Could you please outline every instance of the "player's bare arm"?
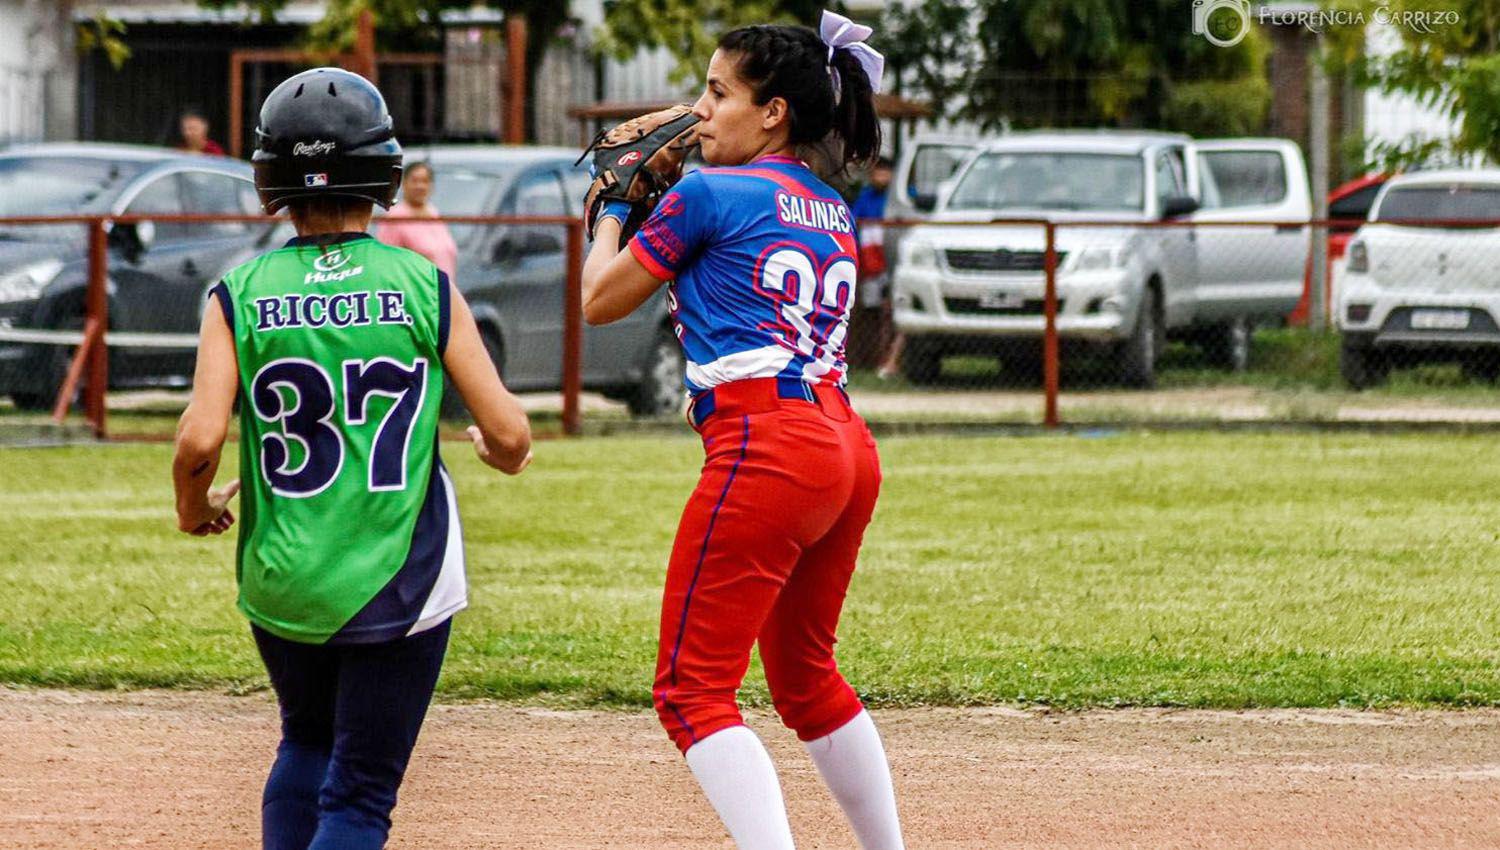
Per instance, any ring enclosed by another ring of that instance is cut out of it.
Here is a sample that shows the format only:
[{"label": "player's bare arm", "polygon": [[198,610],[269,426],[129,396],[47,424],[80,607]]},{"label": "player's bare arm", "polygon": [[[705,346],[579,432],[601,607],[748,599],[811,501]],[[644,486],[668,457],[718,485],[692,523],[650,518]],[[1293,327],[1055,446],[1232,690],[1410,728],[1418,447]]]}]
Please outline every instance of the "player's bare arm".
[{"label": "player's bare arm", "polygon": [[450,283],[451,324],[449,340],[443,357],[444,366],[475,422],[468,430],[479,458],[491,467],[512,475],[519,474],[531,462],[531,436],[528,419],[518,400],[507,391],[485,349],[472,313],[458,288]]},{"label": "player's bare arm", "polygon": [[181,417],[177,431],[173,473],[179,530],[196,535],[221,534],[233,524],[234,518],[226,505],[239,489],[238,479],[220,488],[212,488],[238,387],[237,362],[232,335],[218,304],[211,299],[204,312],[191,401]]},{"label": "player's bare arm", "polygon": [[618,249],[622,223],[612,215],[600,219],[595,229],[593,245],[586,259],[582,273],[584,319],[592,325],[608,324],[626,317],[647,300],[664,283],[649,272],[631,252]]}]

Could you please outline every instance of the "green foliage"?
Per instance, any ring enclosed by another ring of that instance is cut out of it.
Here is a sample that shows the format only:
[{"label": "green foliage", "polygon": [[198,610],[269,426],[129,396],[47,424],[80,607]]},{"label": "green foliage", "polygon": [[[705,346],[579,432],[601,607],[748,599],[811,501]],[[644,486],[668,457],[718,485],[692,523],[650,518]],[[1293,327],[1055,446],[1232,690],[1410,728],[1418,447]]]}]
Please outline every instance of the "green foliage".
[{"label": "green foliage", "polygon": [[598,34],[597,46],[602,51],[622,59],[630,57],[641,47],[665,47],[679,60],[672,73],[673,82],[680,83],[701,78],[720,35],[736,27],[756,23],[789,23],[797,21],[791,12],[775,0],[620,0],[607,3],[604,24]]},{"label": "green foliage", "polygon": [[[972,12],[962,4],[944,0],[922,0],[920,4],[906,5],[897,3],[889,4],[872,41],[886,55],[888,83],[893,86],[909,83],[929,100],[936,115],[949,113],[949,104],[960,98],[968,90],[970,69],[978,65],[980,53],[974,30]],[[895,72],[901,68],[907,73],[904,80]]]},{"label": "green foliage", "polygon": [[100,12],[87,21],[78,23],[76,27],[77,49],[80,53],[87,53],[95,49],[102,50],[113,68],[119,70],[131,55],[131,50],[122,38],[127,28],[122,22],[115,20]]},{"label": "green foliage", "polygon": [[1365,48],[1363,27],[1348,27],[1332,33],[1325,46],[1324,61],[1330,69],[1348,72],[1353,81],[1388,93],[1407,95],[1457,122],[1458,130],[1451,138],[1414,136],[1394,142],[1370,144],[1365,152],[1365,165],[1370,169],[1397,170],[1467,161],[1479,156],[1500,162],[1500,0],[1336,0],[1337,6],[1359,14],[1364,21],[1391,20],[1401,40],[1401,48],[1385,56],[1371,56]]},{"label": "green foliage", "polygon": [[824,7],[840,12],[843,3],[818,0],[606,0],[604,24],[596,34],[596,46],[602,52],[624,60],[642,48],[666,48],[678,61],[671,74],[673,82],[680,83],[701,78],[722,33],[740,26],[769,23],[797,23],[815,25]]},{"label": "green foliage", "polygon": [[[883,438],[884,485],[840,628],[839,663],[863,695],[881,705],[1031,703],[1076,707],[1134,704],[1220,706],[1500,705],[1500,540],[1493,523],[1493,436],[1138,432],[1107,437]],[[462,507],[473,605],[458,618],[441,686],[447,697],[485,696],[566,705],[648,705],[663,571],[678,514],[701,464],[701,447],[689,437],[545,441],[525,476],[503,480],[458,443],[445,452]],[[170,446],[125,445],[5,451],[6,487],[0,489],[0,682],[77,687],[264,687],[246,623],[233,609],[233,538],[188,538],[171,527]],[[745,693],[750,703],[766,703],[760,674],[752,671]],[[220,477],[234,474],[232,447]]]},{"label": "green foliage", "polygon": [[[971,120],[985,127],[1054,125],[1093,126],[1134,126],[1212,134],[1242,134],[1261,131],[1271,98],[1264,67],[1270,49],[1265,37],[1253,27],[1241,43],[1229,48],[1216,47],[1192,31],[1192,18],[1185,4],[1171,0],[1137,4],[1106,0],[925,0],[917,6],[889,6],[877,30],[877,46],[888,54],[893,71],[932,100],[938,116]],[[1210,18],[1210,27],[1224,27],[1225,20]]]},{"label": "green foliage", "polygon": [[1254,135],[1264,128],[1271,96],[1270,83],[1263,77],[1246,77],[1230,80],[1208,80],[1197,82],[1179,81],[1168,88],[1166,101],[1162,104],[1162,126],[1197,136],[1227,135],[1232,136]]}]

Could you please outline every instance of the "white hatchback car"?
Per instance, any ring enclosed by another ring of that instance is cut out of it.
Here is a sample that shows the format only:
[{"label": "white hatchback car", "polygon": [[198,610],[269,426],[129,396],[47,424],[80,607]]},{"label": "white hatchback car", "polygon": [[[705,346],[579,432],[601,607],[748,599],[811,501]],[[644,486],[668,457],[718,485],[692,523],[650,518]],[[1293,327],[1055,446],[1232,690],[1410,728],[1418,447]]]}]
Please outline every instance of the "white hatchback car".
[{"label": "white hatchback car", "polygon": [[1341,371],[1350,387],[1361,389],[1384,381],[1393,365],[1458,361],[1469,376],[1493,382],[1500,374],[1500,227],[1500,169],[1420,172],[1399,176],[1386,183],[1371,209],[1370,220],[1356,232],[1350,243],[1336,301],[1338,327],[1342,332]]}]

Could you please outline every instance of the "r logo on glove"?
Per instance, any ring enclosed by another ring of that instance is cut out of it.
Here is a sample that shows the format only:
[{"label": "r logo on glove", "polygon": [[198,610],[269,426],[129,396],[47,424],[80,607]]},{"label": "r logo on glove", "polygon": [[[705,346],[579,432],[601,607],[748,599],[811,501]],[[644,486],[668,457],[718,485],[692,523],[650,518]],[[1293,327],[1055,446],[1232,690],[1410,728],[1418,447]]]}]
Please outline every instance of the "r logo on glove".
[{"label": "r logo on glove", "polygon": [[[680,179],[685,160],[699,145],[697,130],[698,119],[687,105],[678,105],[632,119],[600,134],[579,158],[579,162],[593,153],[590,171],[594,178],[584,200],[586,230],[592,238],[599,220],[606,216],[621,219],[621,248],[648,217],[661,197]],[[622,216],[621,202],[629,205],[629,213]]]}]

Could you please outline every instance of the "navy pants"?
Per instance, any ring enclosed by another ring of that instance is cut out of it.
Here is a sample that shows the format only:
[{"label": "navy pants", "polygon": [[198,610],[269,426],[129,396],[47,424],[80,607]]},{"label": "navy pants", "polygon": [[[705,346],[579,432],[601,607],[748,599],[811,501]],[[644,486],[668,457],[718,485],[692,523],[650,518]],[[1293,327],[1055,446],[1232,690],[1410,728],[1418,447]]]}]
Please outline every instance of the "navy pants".
[{"label": "navy pants", "polygon": [[385,643],[361,645],[313,645],[284,640],[252,625],[252,632],[280,704],[282,739],[264,791],[262,814],[263,847],[267,850],[373,850],[384,847],[398,790],[431,699],[449,639],[451,621],[416,635]]}]

